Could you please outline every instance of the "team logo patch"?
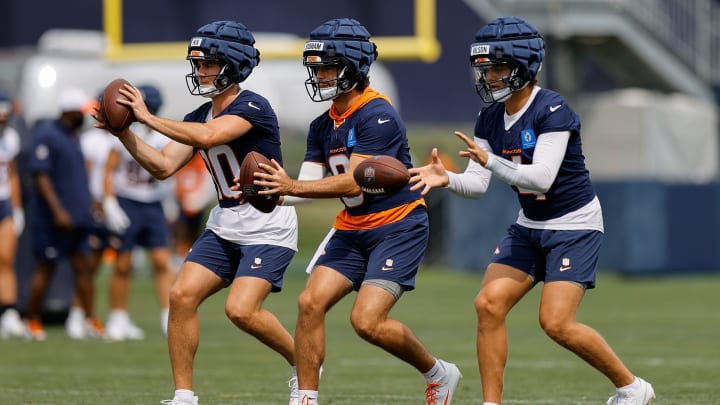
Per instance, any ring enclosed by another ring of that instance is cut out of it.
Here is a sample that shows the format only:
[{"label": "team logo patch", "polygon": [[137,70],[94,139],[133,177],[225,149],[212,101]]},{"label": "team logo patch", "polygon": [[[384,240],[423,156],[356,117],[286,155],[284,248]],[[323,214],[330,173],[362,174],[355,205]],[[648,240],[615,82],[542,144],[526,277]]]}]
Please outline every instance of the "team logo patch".
[{"label": "team logo patch", "polygon": [[193,47],[197,47],[201,45],[203,37],[195,37],[190,40],[190,46]]},{"label": "team logo patch", "polygon": [[38,160],[46,160],[49,156],[49,150],[48,146],[44,144],[41,144],[36,147],[35,151],[35,155]]},{"label": "team logo patch", "polygon": [[522,149],[535,148],[537,140],[535,135],[533,129],[523,129],[520,133],[522,145]]},{"label": "team logo patch", "polygon": [[356,145],[357,144],[357,140],[355,132],[355,128],[353,126],[348,133],[347,143],[347,147],[352,147]]}]

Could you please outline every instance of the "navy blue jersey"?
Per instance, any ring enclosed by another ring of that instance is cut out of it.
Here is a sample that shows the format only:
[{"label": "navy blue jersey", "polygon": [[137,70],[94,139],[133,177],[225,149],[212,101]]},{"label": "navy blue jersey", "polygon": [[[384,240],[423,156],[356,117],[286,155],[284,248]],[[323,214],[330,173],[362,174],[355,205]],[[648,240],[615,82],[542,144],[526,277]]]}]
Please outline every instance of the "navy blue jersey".
[{"label": "navy blue jersey", "polygon": [[[384,97],[377,97],[372,99],[349,116],[342,124],[335,128],[335,122],[328,112],[323,113],[310,124],[304,161],[322,164],[334,175],[345,173],[348,169],[350,157],[353,153],[364,155],[388,155],[396,158],[405,164],[408,168],[412,167],[408,141],[404,124],[394,107]],[[402,191],[388,195],[375,195],[362,192],[359,196],[341,198],[348,214],[352,217],[380,212],[410,203],[421,199],[420,191],[409,191],[409,184]]]},{"label": "navy blue jersey", "polygon": [[[47,174],[50,178],[56,193],[62,205],[68,211],[76,227],[90,227],[93,223],[91,211],[92,199],[89,188],[89,182],[84,157],[78,137],[69,132],[61,124],[57,119],[43,124],[35,131],[29,165],[30,171],[34,174],[41,172]],[[52,214],[46,202],[34,186],[31,197],[31,207],[33,219],[39,222],[53,223]]]},{"label": "navy blue jersey", "polygon": [[541,89],[525,112],[509,130],[505,130],[504,123],[505,107],[503,103],[497,103],[483,109],[477,119],[475,127],[475,136],[488,141],[494,154],[518,164],[532,164],[537,138],[546,133],[570,131],[570,136],[565,154],[556,178],[549,190],[545,193],[534,192],[513,186],[526,217],[532,220],[542,221],[556,218],[583,207],[593,199],[595,195],[585,163],[581,145],[579,117],[568,105],[565,99],[557,93],[546,89]]},{"label": "navy blue jersey", "polygon": [[[229,198],[241,192],[229,189],[235,184],[233,180],[239,176],[240,166],[246,154],[252,151],[258,152],[270,159],[274,159],[282,165],[281,143],[278,122],[274,111],[268,101],[260,95],[248,90],[243,90],[228,107],[221,112],[217,117],[230,114],[239,116],[252,124],[251,130],[226,144],[215,146],[200,152],[212,176],[216,189],[220,206],[225,208],[234,206],[244,203],[242,199]],[[213,104],[209,101],[185,116],[184,121],[191,122],[206,122]]]}]

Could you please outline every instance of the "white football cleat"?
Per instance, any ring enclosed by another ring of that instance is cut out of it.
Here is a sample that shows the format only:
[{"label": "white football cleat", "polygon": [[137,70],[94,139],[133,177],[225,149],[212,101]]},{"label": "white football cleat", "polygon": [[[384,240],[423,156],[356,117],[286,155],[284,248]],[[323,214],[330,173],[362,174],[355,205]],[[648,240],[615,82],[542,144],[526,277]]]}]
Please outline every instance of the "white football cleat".
[{"label": "white football cleat", "polygon": [[199,405],[198,402],[198,396],[194,396],[193,400],[191,401],[184,400],[179,398],[174,398],[171,400],[164,400],[160,401],[161,404],[166,405]]},{"label": "white football cleat", "polygon": [[87,331],[85,325],[85,318],[84,311],[78,308],[72,307],[69,312],[65,322],[65,328],[67,336],[71,339],[76,340],[81,340],[87,338]]},{"label": "white football cleat", "polygon": [[298,384],[297,376],[293,376],[288,382],[288,386],[290,389],[290,394],[289,405],[299,405],[299,401]]},{"label": "white football cleat", "polygon": [[141,340],[145,338],[145,334],[144,331],[132,322],[126,312],[121,310],[113,310],[109,316],[106,326],[106,338],[113,341],[136,340]]},{"label": "white football cleat", "polygon": [[453,394],[462,375],[458,368],[455,364],[446,362],[442,360],[438,360],[447,374],[439,380],[428,383],[425,391],[426,401],[426,405],[451,405]]},{"label": "white football cleat", "polygon": [[0,319],[0,338],[4,339],[15,338],[19,338],[30,339],[30,334],[25,324],[20,317],[19,313],[13,307],[5,311]]},{"label": "white football cleat", "polygon": [[655,398],[655,394],[652,385],[641,378],[637,377],[637,379],[640,384],[639,388],[631,390],[627,389],[620,390],[616,390],[616,394],[609,398],[606,404],[609,405],[650,405]]},{"label": "white football cleat", "polygon": [[[299,394],[299,389],[297,376],[293,375],[291,379],[288,382],[288,386],[290,389],[290,396],[289,405],[301,405]],[[319,372],[319,376],[321,377],[323,372],[323,368],[321,365]],[[301,404],[304,405],[306,404]]]}]

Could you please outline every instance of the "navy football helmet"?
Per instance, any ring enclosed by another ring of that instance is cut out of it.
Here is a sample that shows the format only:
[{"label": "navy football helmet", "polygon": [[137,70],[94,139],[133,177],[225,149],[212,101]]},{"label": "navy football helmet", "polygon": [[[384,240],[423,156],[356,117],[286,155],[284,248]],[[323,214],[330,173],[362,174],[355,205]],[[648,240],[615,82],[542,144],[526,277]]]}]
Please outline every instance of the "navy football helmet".
[{"label": "navy football helmet", "polygon": [[[186,82],[191,94],[211,97],[224,91],[233,84],[243,82],[250,74],[254,67],[260,63],[260,52],[254,47],[255,39],[251,32],[242,23],[230,21],[218,21],[206,25],[198,29],[196,33],[189,42],[187,59],[191,62],[192,72],[186,76]],[[212,85],[201,85],[198,76],[198,62],[202,60],[207,61],[216,61],[224,66],[214,80]]]},{"label": "navy football helmet", "polygon": [[151,114],[157,114],[163,102],[162,96],[158,88],[152,85],[146,84],[144,85],[140,85],[137,87],[140,91],[147,108]]},{"label": "navy football helmet", "polygon": [[[303,65],[307,67],[309,77],[305,82],[306,89],[311,99],[319,102],[333,99],[338,95],[352,90],[359,84],[363,85],[369,73],[370,66],[378,56],[376,45],[370,41],[370,34],[365,27],[356,20],[348,18],[340,18],[327,21],[312,31],[309,39],[305,44],[303,54]],[[323,66],[337,66],[337,76],[331,80],[319,80],[317,76],[318,69]]]},{"label": "navy football helmet", "polygon": [[[510,16],[495,19],[479,30],[475,35],[476,42],[471,45],[470,60],[474,73],[476,90],[486,104],[504,101],[514,92],[523,88],[534,80],[541,68],[545,52],[545,44],[543,39],[536,28],[521,18]],[[508,65],[511,74],[489,83],[486,76],[487,70],[497,65]],[[505,84],[503,88],[493,90],[493,85],[497,85],[499,81]]]}]

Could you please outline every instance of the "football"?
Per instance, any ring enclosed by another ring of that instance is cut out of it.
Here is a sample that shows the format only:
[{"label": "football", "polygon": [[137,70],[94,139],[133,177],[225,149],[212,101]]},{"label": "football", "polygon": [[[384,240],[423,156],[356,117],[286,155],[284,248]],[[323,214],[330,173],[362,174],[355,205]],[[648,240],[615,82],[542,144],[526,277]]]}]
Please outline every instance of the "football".
[{"label": "football", "polygon": [[131,109],[124,105],[117,103],[116,99],[125,98],[118,91],[126,84],[130,84],[127,80],[119,78],[110,82],[103,91],[100,106],[100,112],[104,117],[109,128],[115,131],[121,131],[128,127],[135,119],[134,115]]},{"label": "football", "polygon": [[266,213],[272,212],[277,205],[280,196],[276,194],[270,195],[263,195],[257,194],[259,190],[264,188],[253,184],[255,172],[267,172],[258,165],[264,163],[271,166],[270,159],[257,152],[253,151],[246,155],[241,164],[238,178],[244,198],[247,202],[260,211]]},{"label": "football", "polygon": [[407,167],[400,161],[393,157],[385,155],[378,155],[365,159],[354,169],[353,176],[356,182],[366,194],[389,194],[394,193],[402,189],[408,184],[410,177]]}]

